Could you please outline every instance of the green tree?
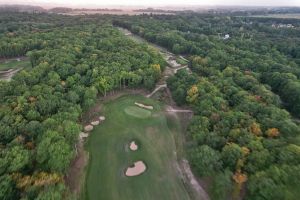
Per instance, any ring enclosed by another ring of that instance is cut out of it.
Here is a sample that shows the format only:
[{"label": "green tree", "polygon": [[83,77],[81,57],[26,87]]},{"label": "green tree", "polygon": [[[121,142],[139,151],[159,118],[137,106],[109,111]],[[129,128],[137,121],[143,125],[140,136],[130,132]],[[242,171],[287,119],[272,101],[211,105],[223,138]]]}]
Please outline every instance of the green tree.
[{"label": "green tree", "polygon": [[0,199],[5,200],[13,200],[17,198],[16,196],[16,192],[14,187],[14,183],[12,179],[9,175],[2,175],[4,176],[0,176]]},{"label": "green tree", "polygon": [[220,153],[217,151],[206,145],[203,145],[191,150],[190,154],[191,162],[192,166],[196,168],[197,173],[201,176],[210,176],[212,175],[219,170],[220,170],[222,165]]},{"label": "green tree", "polygon": [[213,178],[213,181],[210,190],[211,198],[215,200],[221,200],[225,199],[230,196],[233,187],[232,184],[232,177],[233,173],[228,170],[223,171],[225,172],[220,172],[216,174]]},{"label": "green tree", "polygon": [[228,167],[231,171],[235,171],[237,164],[238,160],[243,158],[243,153],[242,148],[238,145],[234,143],[230,143],[232,144],[225,145],[221,152],[222,160],[224,164],[224,166]]},{"label": "green tree", "polygon": [[43,137],[42,141],[38,144],[37,149],[37,162],[42,165],[45,169],[49,169],[52,171],[57,171],[63,173],[67,168],[73,156],[73,153],[71,148],[67,142],[65,140],[62,135],[61,135],[57,132],[53,131],[49,131],[43,135]]},{"label": "green tree", "polygon": [[6,158],[9,164],[7,170],[10,172],[14,172],[18,171],[22,169],[28,165],[30,161],[30,155],[29,151],[20,146],[15,146],[13,147],[7,151],[6,156]]}]

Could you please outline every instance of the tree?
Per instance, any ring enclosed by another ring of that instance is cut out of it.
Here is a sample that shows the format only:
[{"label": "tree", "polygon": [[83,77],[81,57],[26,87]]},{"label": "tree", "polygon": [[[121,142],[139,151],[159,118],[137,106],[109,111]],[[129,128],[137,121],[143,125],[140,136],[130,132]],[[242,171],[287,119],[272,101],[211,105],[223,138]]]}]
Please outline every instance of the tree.
[{"label": "tree", "polygon": [[269,200],[276,198],[284,198],[283,195],[284,194],[280,194],[278,189],[279,189],[271,178],[260,178],[258,181],[258,177],[256,178],[257,177],[250,179],[249,183],[247,188],[249,189],[249,195],[251,199],[256,200],[264,199]]},{"label": "tree", "polygon": [[192,121],[189,127],[189,129],[188,131],[192,134],[196,141],[198,140],[197,137],[202,137],[200,136],[206,133],[209,132],[210,124],[209,118],[200,116],[195,116]]},{"label": "tree", "polygon": [[279,136],[280,133],[278,129],[276,128],[270,128],[266,131],[266,135],[271,138]]},{"label": "tree", "polygon": [[220,172],[213,177],[213,180],[212,185],[210,189],[211,198],[215,200],[222,200],[227,197],[230,196],[232,189],[232,172],[228,171],[230,170],[225,170],[224,172]]},{"label": "tree", "polygon": [[220,154],[219,152],[206,145],[202,145],[191,150],[190,154],[191,158],[191,162],[192,166],[196,168],[197,173],[201,176],[210,176],[220,169],[222,165]]},{"label": "tree", "polygon": [[279,163],[290,164],[292,165],[293,164],[295,165],[300,164],[300,146],[294,144],[290,144],[280,149],[277,156],[278,156],[278,161]]},{"label": "tree", "polygon": [[67,121],[66,119],[63,123],[63,130],[62,130],[65,140],[71,145],[75,143],[78,137],[79,133],[81,129],[81,127],[76,123],[72,121]]},{"label": "tree", "polygon": [[187,92],[187,96],[186,98],[187,102],[191,103],[195,102],[195,101],[199,94],[198,89],[196,85],[193,85]]},{"label": "tree", "polygon": [[238,145],[234,143],[229,143],[231,144],[225,145],[225,146],[222,150],[221,154],[222,156],[222,160],[224,164],[224,166],[229,168],[230,170],[235,171],[238,160],[243,158],[243,153],[242,148]]},{"label": "tree", "polygon": [[151,75],[152,76],[148,76],[144,77],[144,86],[149,90],[153,89],[155,85],[155,78]]},{"label": "tree", "polygon": [[52,171],[57,171],[63,173],[67,168],[73,156],[73,153],[71,148],[67,142],[65,140],[58,132],[52,131],[48,131],[43,135],[43,139],[42,140],[37,146],[37,162],[42,165],[44,169],[49,169]]},{"label": "tree", "polygon": [[17,198],[15,190],[14,185],[12,178],[8,175],[2,175],[4,176],[0,176],[0,199],[5,200],[13,200]]},{"label": "tree", "polygon": [[84,108],[87,108],[93,105],[95,102],[97,95],[97,91],[95,87],[89,87],[91,88],[87,88],[84,94],[83,100],[83,104]]},{"label": "tree", "polygon": [[260,136],[262,133],[261,129],[259,124],[254,122],[250,127],[250,129],[251,133],[252,133],[257,136]]},{"label": "tree", "polygon": [[161,68],[159,64],[152,64],[151,67],[153,71],[153,77],[156,79],[154,80],[158,80],[160,78],[161,74]]},{"label": "tree", "polygon": [[245,168],[247,172],[252,173],[256,173],[254,172],[263,170],[269,166],[269,163],[273,163],[274,160],[270,153],[267,149],[263,149],[259,151],[256,150],[252,151],[248,157],[247,158],[247,162]]},{"label": "tree", "polygon": [[42,192],[40,192],[36,199],[37,200],[60,200],[64,199],[63,194],[63,193],[65,190],[65,189],[64,185],[60,184],[56,185],[54,185],[49,187],[45,187]]},{"label": "tree", "polygon": [[6,156],[5,156],[8,162],[8,166],[7,170],[10,172],[14,172],[18,171],[22,169],[27,165],[29,164],[30,160],[30,155],[29,151],[20,146],[15,146],[13,147],[7,151]]},{"label": "tree", "polygon": [[96,87],[100,93],[101,92],[105,97],[106,95],[106,93],[110,86],[107,80],[105,79],[107,78],[101,77],[97,80]]}]

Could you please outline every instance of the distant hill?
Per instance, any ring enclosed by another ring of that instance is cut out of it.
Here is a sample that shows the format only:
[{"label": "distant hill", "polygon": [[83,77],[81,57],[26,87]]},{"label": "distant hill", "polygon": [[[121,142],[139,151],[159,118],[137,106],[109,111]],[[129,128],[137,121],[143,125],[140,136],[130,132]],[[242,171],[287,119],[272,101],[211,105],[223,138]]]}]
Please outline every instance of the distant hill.
[{"label": "distant hill", "polygon": [[15,12],[31,12],[29,13],[34,12],[47,12],[47,10],[39,6],[23,5],[0,5],[0,12],[4,12],[8,11]]},{"label": "distant hill", "polygon": [[112,9],[104,8],[92,9],[82,8],[78,8],[74,9],[66,7],[54,7],[56,8],[49,9],[48,12],[57,13],[68,13],[73,11],[77,12],[81,12],[96,11],[107,11],[105,12],[111,11],[115,12],[119,11],[123,11],[120,9]]},{"label": "distant hill", "polygon": [[55,7],[50,9],[49,8],[48,12],[59,13],[66,13],[71,12],[74,10],[72,8],[64,7]]},{"label": "distant hill", "polygon": [[151,8],[148,8],[144,9],[136,9],[132,11],[139,12],[145,12],[160,13],[165,13],[163,12],[169,13],[173,13],[177,12],[176,10],[172,10],[158,9]]}]

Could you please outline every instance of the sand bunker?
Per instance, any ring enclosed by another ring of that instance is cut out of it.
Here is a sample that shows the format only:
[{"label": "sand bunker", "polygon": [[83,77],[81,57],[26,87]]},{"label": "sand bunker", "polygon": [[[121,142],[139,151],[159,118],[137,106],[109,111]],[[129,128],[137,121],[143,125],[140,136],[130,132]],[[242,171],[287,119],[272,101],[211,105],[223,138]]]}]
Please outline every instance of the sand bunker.
[{"label": "sand bunker", "polygon": [[153,110],[153,106],[146,105],[136,102],[135,101],[135,105],[139,106],[139,107],[151,110]]},{"label": "sand bunker", "polygon": [[80,132],[79,137],[81,140],[82,140],[88,137],[90,135],[88,133]]},{"label": "sand bunker", "polygon": [[105,119],[105,117],[104,116],[100,116],[99,119],[100,121],[104,121]]},{"label": "sand bunker", "polygon": [[92,125],[88,125],[84,127],[84,130],[87,132],[89,132],[93,130],[93,126]]},{"label": "sand bunker", "polygon": [[136,161],[132,167],[128,167],[125,173],[125,175],[129,177],[136,176],[137,176],[143,173],[144,171],[145,173],[146,167],[146,166],[143,161],[137,161],[137,163]]},{"label": "sand bunker", "polygon": [[130,144],[130,150],[135,151],[138,149],[138,145],[134,142],[136,141],[132,141]]},{"label": "sand bunker", "polygon": [[92,120],[91,125],[95,126],[99,125],[100,121],[98,120],[94,121],[93,122]]}]

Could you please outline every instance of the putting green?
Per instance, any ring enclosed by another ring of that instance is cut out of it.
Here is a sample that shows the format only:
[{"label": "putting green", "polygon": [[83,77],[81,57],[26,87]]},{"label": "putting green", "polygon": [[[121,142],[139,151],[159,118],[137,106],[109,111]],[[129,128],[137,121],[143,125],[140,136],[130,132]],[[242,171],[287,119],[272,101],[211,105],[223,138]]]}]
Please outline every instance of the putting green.
[{"label": "putting green", "polygon": [[124,111],[125,111],[125,113],[131,116],[133,116],[137,118],[147,118],[151,116],[151,111],[135,106],[130,106],[126,107]]},{"label": "putting green", "polygon": [[[161,105],[159,102],[140,96],[127,95],[107,103],[103,105],[102,113],[106,118],[105,122],[95,128],[90,136],[86,145],[86,148],[89,153],[89,161],[85,184],[85,190],[82,198],[92,200],[189,200],[190,198],[180,177],[176,165],[174,134],[179,134],[173,131],[178,130],[178,121],[173,120],[170,122],[160,109]],[[152,115],[147,114],[149,118],[130,117],[125,110],[133,105],[136,102],[143,102],[156,107],[151,111]],[[127,177],[125,174],[127,167],[140,160],[146,163],[147,169],[143,174],[133,177]],[[135,151],[130,151],[127,146],[131,140],[138,141],[138,145],[143,147]]]}]

